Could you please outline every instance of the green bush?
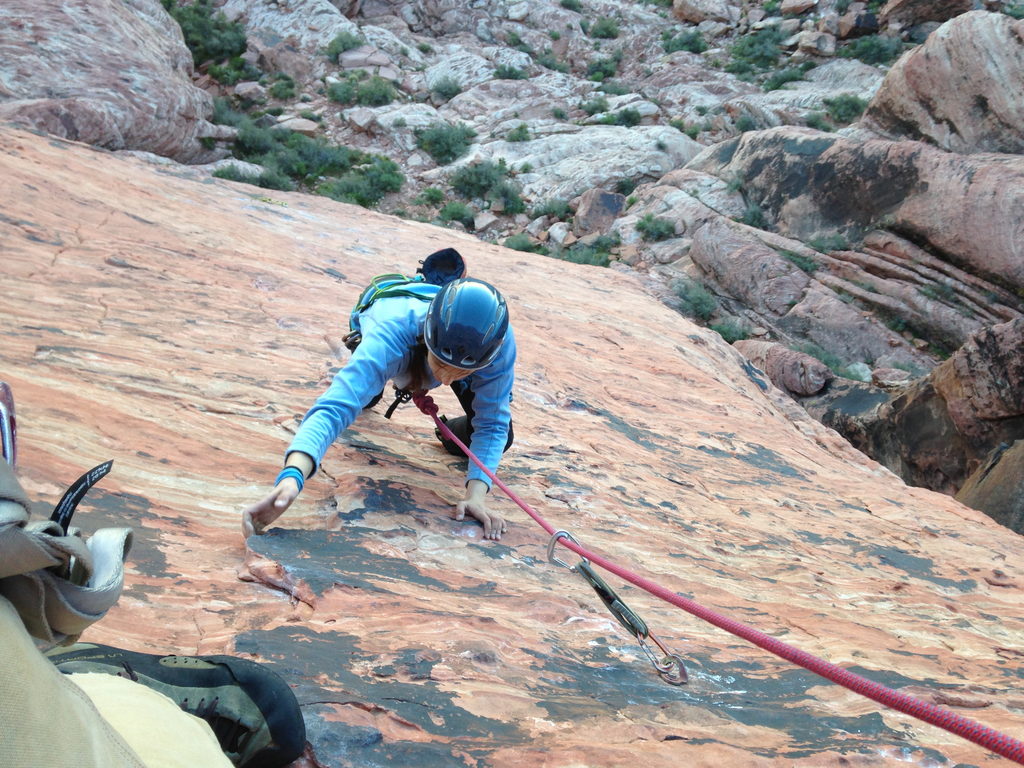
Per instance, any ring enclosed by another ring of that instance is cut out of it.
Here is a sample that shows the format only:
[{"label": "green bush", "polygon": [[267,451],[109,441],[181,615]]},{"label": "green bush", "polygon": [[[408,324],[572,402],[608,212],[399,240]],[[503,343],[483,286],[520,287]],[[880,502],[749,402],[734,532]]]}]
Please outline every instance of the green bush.
[{"label": "green bush", "polygon": [[639,125],[642,119],[639,111],[633,108],[627,108],[607,115],[600,119],[598,123],[612,125],[619,125],[629,127]]},{"label": "green bush", "polygon": [[806,126],[825,132],[829,132],[832,130],[832,126],[826,121],[823,114],[819,112],[811,112],[805,119]]},{"label": "green bush", "polygon": [[739,318],[729,317],[721,323],[711,324],[708,327],[718,333],[727,343],[731,344],[736,341],[748,338],[750,334],[750,330],[746,323]]},{"label": "green bush", "polygon": [[588,115],[593,116],[594,114],[606,112],[609,108],[609,104],[607,100],[604,96],[597,96],[580,105],[580,108],[584,110]]},{"label": "green bush", "polygon": [[741,134],[756,129],[757,125],[752,117],[748,115],[742,115],[735,121],[735,127]]},{"label": "green bush", "polygon": [[739,38],[730,48],[732,60],[726,67],[726,71],[735,74],[748,74],[773,68],[781,54],[782,32],[776,27],[767,27]]},{"label": "green bush", "polygon": [[545,249],[538,243],[534,243],[527,233],[518,233],[509,237],[504,241],[503,245],[508,248],[519,251],[534,253],[544,253]]},{"label": "green bush", "polygon": [[563,120],[567,119],[567,115],[566,111],[562,108],[558,107],[554,107],[551,111],[552,117],[557,120]]},{"label": "green bush", "polygon": [[444,194],[442,190],[434,187],[426,187],[414,201],[414,203],[419,205],[436,206],[440,205],[444,200]]},{"label": "green bush", "polygon": [[491,187],[485,196],[492,210],[499,210],[505,214],[512,215],[523,213],[526,209],[525,203],[522,199],[517,186],[506,178]]},{"label": "green bush", "polygon": [[513,66],[503,64],[497,67],[494,74],[494,78],[502,80],[520,80],[530,78],[527,72]]},{"label": "green bush", "polygon": [[701,283],[687,279],[677,281],[674,287],[675,291],[681,302],[681,311],[688,316],[696,318],[706,323],[716,310],[718,305],[717,299]]},{"label": "green bush", "polygon": [[687,30],[673,36],[670,30],[666,30],[662,32],[662,44],[666,53],[669,54],[679,51],[686,51],[699,54],[707,50],[708,46],[700,32],[696,30]]},{"label": "green bush", "polygon": [[606,251],[591,246],[581,245],[576,245],[567,249],[561,249],[550,254],[555,257],[568,262],[603,267],[608,267],[611,261],[611,255]]},{"label": "green bush", "polygon": [[339,201],[354,203],[367,208],[376,205],[387,193],[399,191],[404,181],[398,165],[389,159],[381,156],[370,156],[369,161],[342,176],[336,180],[326,182],[317,189],[317,193]]},{"label": "green bush", "polygon": [[564,220],[570,215],[571,211],[567,201],[559,198],[553,198],[542,202],[535,206],[531,212],[531,218],[538,218],[544,216],[549,216],[559,220]]},{"label": "green bush", "polygon": [[244,80],[250,81],[259,79],[262,73],[248,62],[241,56],[236,56],[229,59],[223,64],[210,63],[207,69],[207,74],[219,83],[226,85],[233,85]]},{"label": "green bush", "polygon": [[396,90],[390,81],[375,75],[358,85],[356,92],[356,102],[364,106],[383,106],[391,103],[397,96]]},{"label": "green bush", "polygon": [[779,71],[773,74],[766,79],[763,85],[763,91],[769,91],[778,90],[784,85],[790,82],[798,81],[804,79],[804,72],[799,68],[790,67]]},{"label": "green bush", "polygon": [[767,220],[760,206],[755,203],[748,204],[740,221],[746,225],[760,229],[765,229],[767,226]]},{"label": "green bush", "polygon": [[582,9],[581,3],[577,0],[560,0],[560,5],[565,9],[579,13]]},{"label": "green bush", "polygon": [[864,111],[867,105],[867,101],[853,94],[841,94],[833,98],[823,100],[828,113],[833,120],[843,123],[849,123],[857,119]]},{"label": "green bush", "polygon": [[610,39],[614,39],[618,37],[620,31],[617,23],[614,19],[607,17],[601,17],[591,25],[589,32],[590,36],[595,38]]},{"label": "green bush", "polygon": [[236,166],[228,166],[214,171],[213,176],[232,181],[251,184],[264,188],[282,191],[293,191],[295,187],[294,183],[285,175],[274,169],[265,169],[257,175],[245,174]]},{"label": "green bush", "polygon": [[638,183],[637,179],[629,178],[623,178],[616,181],[615,188],[616,193],[628,196],[634,191]]},{"label": "green bush", "polygon": [[636,230],[641,236],[643,240],[655,242],[675,237],[675,224],[670,220],[665,218],[652,216],[654,214],[647,213],[642,216],[635,225]]},{"label": "green bush", "polygon": [[327,46],[326,55],[331,61],[337,63],[341,54],[345,52],[359,47],[365,44],[365,40],[361,36],[345,31],[343,31],[334,37]]},{"label": "green bush", "polygon": [[444,222],[457,221],[471,231],[474,227],[475,217],[472,210],[464,203],[453,201],[445,205],[438,215],[440,220]]},{"label": "green bush", "polygon": [[447,164],[452,162],[465,154],[468,150],[472,140],[477,135],[474,130],[464,124],[452,125],[442,122],[438,122],[415,132],[417,146],[425,151],[439,164]]},{"label": "green bush", "polygon": [[848,250],[850,246],[848,239],[839,233],[828,234],[830,235],[819,236],[808,240],[806,244],[815,250],[822,253],[828,253],[833,251]]},{"label": "green bush", "polygon": [[485,161],[472,165],[465,166],[457,170],[450,179],[451,186],[459,195],[467,199],[486,197],[487,193],[507,177],[509,171],[503,160],[497,163]]},{"label": "green bush", "polygon": [[784,249],[779,253],[805,273],[812,274],[817,271],[819,267],[818,263],[812,258],[793,251]]},{"label": "green bush", "polygon": [[335,82],[328,85],[327,90],[327,95],[330,100],[345,105],[355,104],[357,92],[357,83],[352,79],[346,79],[345,81]]},{"label": "green bush", "polygon": [[622,55],[621,50],[611,57],[596,59],[590,62],[587,66],[586,74],[587,78],[593,81],[600,82],[612,78],[616,75]]},{"label": "green bush", "polygon": [[886,64],[890,63],[900,56],[903,51],[903,42],[898,38],[879,35],[871,35],[855,39],[839,51],[840,56],[850,58],[856,58],[865,63],[876,65]]},{"label": "green bush", "polygon": [[525,123],[521,123],[510,131],[506,136],[506,140],[510,142],[523,142],[530,141],[532,137],[531,136],[528,127]]},{"label": "green bush", "polygon": [[1018,20],[1024,19],[1024,2],[1016,2],[1011,4],[1006,5],[1002,8],[1002,12]]},{"label": "green bush", "polygon": [[228,21],[222,12],[214,12],[211,0],[196,0],[188,5],[181,5],[174,0],[162,0],[163,7],[180,26],[186,44],[192,54],[193,62],[197,66],[209,61],[220,62],[240,56],[246,51],[246,37],[244,27],[241,23]]},{"label": "green bush", "polygon": [[597,86],[599,90],[610,95],[623,95],[631,92],[631,88],[616,81],[606,80]]},{"label": "green bush", "polygon": [[279,100],[288,100],[293,99],[296,95],[296,84],[293,78],[284,73],[276,73],[274,80],[268,91],[269,95],[273,98]]},{"label": "green bush", "polygon": [[541,54],[535,57],[536,62],[548,69],[564,73],[569,71],[568,65],[556,59],[550,47]]},{"label": "green bush", "polygon": [[216,124],[227,125],[237,127],[250,119],[243,113],[235,110],[231,105],[230,101],[222,97],[219,97],[214,100],[214,107],[211,121]]},{"label": "green bush", "polygon": [[446,100],[449,100],[462,92],[462,87],[458,80],[451,76],[446,76],[437,81],[431,89],[432,93]]}]

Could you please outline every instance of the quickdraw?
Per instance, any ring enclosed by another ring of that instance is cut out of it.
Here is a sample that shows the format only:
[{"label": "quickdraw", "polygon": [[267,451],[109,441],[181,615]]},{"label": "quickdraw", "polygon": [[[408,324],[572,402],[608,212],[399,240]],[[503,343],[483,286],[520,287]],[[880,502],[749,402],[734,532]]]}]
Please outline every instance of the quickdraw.
[{"label": "quickdraw", "polygon": [[[572,566],[556,557],[553,552],[560,538],[567,538],[578,545],[579,543],[571,534],[563,530],[558,530],[551,536],[548,546],[548,559],[550,563],[560,566],[580,575],[595,591],[598,596],[620,624],[633,635],[663,681],[673,685],[682,685],[688,683],[688,675],[682,658],[677,654],[672,653],[657,637],[652,634],[643,619],[638,616],[596,572],[587,558],[582,558],[579,564]],[[660,659],[647,643],[649,638],[663,654]]]}]

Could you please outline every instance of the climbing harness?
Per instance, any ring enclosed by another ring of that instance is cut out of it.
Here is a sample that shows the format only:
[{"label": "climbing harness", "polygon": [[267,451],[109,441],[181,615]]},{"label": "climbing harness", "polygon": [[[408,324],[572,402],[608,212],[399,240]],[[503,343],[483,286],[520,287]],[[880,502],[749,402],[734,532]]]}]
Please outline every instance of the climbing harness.
[{"label": "climbing harness", "polygon": [[409,402],[412,398],[412,393],[407,390],[395,387],[395,399],[386,410],[384,416],[389,420],[399,405]]},{"label": "climbing harness", "polygon": [[[668,650],[664,644],[650,632],[645,622],[621,600],[614,590],[596,573],[586,558],[581,558],[581,562],[574,567],[554,556],[554,548],[561,538],[568,538],[578,545],[578,541],[567,531],[559,530],[550,538],[547,553],[549,562],[579,575],[593,588],[598,596],[621,625],[635,637],[642,650],[665,682],[674,685],[681,685],[688,682],[688,675],[682,658]],[[661,650],[663,655],[659,658],[645,641],[649,639]]]},{"label": "climbing harness", "polygon": [[560,544],[585,559],[687,612],[852,691],[891,708],[946,730],[1024,766],[1024,742],[946,709],[879,684],[801,650],[675,593],[656,583],[589,551],[568,535],[561,535],[538,513],[509,488],[488,468],[439,419],[437,405],[425,391],[413,394],[413,401],[421,411],[433,419],[437,428],[464,451],[467,457],[489,477],[493,483],[550,535],[549,549]]}]

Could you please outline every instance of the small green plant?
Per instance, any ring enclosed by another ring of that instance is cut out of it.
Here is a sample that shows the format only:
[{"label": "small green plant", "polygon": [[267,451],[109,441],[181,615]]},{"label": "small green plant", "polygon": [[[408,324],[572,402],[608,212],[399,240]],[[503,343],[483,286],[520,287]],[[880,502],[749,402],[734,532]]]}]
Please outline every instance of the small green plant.
[{"label": "small green plant", "polygon": [[445,76],[437,81],[431,89],[432,93],[445,100],[450,100],[463,91],[462,87],[458,80],[452,76]]},{"label": "small green plant", "polygon": [[857,119],[864,111],[868,102],[854,94],[847,93],[831,98],[824,99],[824,104],[830,117],[837,122],[848,123]]},{"label": "small green plant", "polygon": [[465,154],[468,150],[473,138],[477,135],[475,131],[465,124],[452,125],[442,122],[431,124],[426,128],[415,131],[417,146],[425,151],[439,164],[447,164],[452,162]]},{"label": "small green plant", "polygon": [[718,333],[727,343],[731,344],[736,341],[748,338],[750,334],[749,326],[741,319],[734,317],[730,317],[719,323],[710,324],[708,327]]},{"label": "small green plant", "polygon": [[427,187],[415,198],[414,203],[418,205],[423,205],[436,207],[440,205],[445,199],[443,191],[434,187]]},{"label": "small green plant", "polygon": [[646,213],[637,222],[635,227],[643,240],[652,242],[664,240],[675,236],[675,223],[667,218],[657,217],[650,213]]},{"label": "small green plant", "polygon": [[614,19],[607,17],[601,17],[590,26],[589,33],[591,37],[605,39],[614,39],[618,37],[620,31],[617,23]]},{"label": "small green plant", "polygon": [[560,198],[553,198],[544,201],[535,206],[531,212],[531,218],[538,218],[544,216],[548,216],[558,220],[565,220],[570,215],[571,211],[567,201]]},{"label": "small green plant", "polygon": [[806,116],[805,121],[807,126],[823,132],[830,132],[832,127],[825,118],[823,113],[819,112],[812,112]]},{"label": "small green plant", "polygon": [[603,96],[597,96],[580,105],[580,108],[584,110],[588,115],[592,116],[598,113],[602,113],[608,111],[609,107],[608,99]]},{"label": "small green plant", "polygon": [[529,235],[525,233],[518,233],[509,237],[504,241],[503,245],[508,248],[519,251],[534,253],[543,253],[545,249],[539,244],[533,242]]},{"label": "small green plant", "polygon": [[215,12],[212,6],[212,0],[197,0],[187,5],[180,4],[174,0],[162,0],[163,7],[180,26],[186,44],[192,54],[193,62],[197,66],[207,62],[223,62],[242,55],[246,49],[246,36],[243,24],[229,21],[222,12]]},{"label": "small green plant", "polygon": [[244,80],[258,80],[261,75],[260,71],[254,67],[241,56],[236,56],[229,59],[223,64],[212,63],[208,65],[207,74],[219,83],[226,85],[233,85]]},{"label": "small green plant", "polygon": [[438,215],[440,220],[445,223],[453,221],[459,222],[467,229],[472,230],[474,226],[475,217],[472,210],[465,204],[457,201],[453,201],[446,204],[441,210]]},{"label": "small green plant", "polygon": [[744,75],[773,68],[781,54],[782,32],[776,27],[770,26],[746,35],[739,38],[729,49],[732,59],[726,67],[727,72],[739,75]]},{"label": "small green plant", "polygon": [[529,74],[524,70],[508,65],[503,64],[497,67],[494,75],[496,79],[505,80],[521,80],[529,78]]},{"label": "small green plant", "polygon": [[355,103],[357,91],[357,82],[351,78],[344,81],[330,83],[327,87],[327,95],[330,100],[345,105],[349,105]]},{"label": "small green plant", "polygon": [[824,364],[835,373],[841,375],[846,372],[846,363],[836,355],[811,342],[806,342],[795,347],[795,350],[811,356],[815,358]]},{"label": "small green plant", "polygon": [[404,181],[398,165],[389,159],[381,156],[371,156],[370,161],[357,170],[345,174],[336,180],[326,182],[317,189],[318,193],[340,201],[353,203],[366,207],[376,205],[387,193],[399,191]]},{"label": "small green plant", "polygon": [[850,243],[847,238],[837,232],[829,235],[818,236],[807,241],[807,245],[819,252],[826,254],[835,251],[848,250],[850,247]]},{"label": "small green plant", "polygon": [[615,182],[615,189],[616,193],[628,196],[634,191],[638,183],[637,179],[629,178],[621,178]]},{"label": "small green plant", "polygon": [[741,133],[743,133],[754,130],[757,128],[755,121],[751,116],[745,114],[742,115],[736,120],[735,125],[736,129]]},{"label": "small green plant", "polygon": [[551,112],[554,119],[559,120],[566,120],[568,116],[564,108],[558,107],[554,107]]},{"label": "small green plant", "polygon": [[804,79],[804,72],[799,68],[793,67],[789,67],[774,73],[766,79],[762,86],[764,91],[774,91],[782,88],[782,86],[788,83]]},{"label": "small green plant", "polygon": [[251,184],[264,188],[282,191],[291,191],[295,190],[295,184],[286,176],[275,170],[264,170],[255,175],[242,172],[237,166],[231,165],[213,171],[213,176],[219,178],[232,181]]},{"label": "small green plant", "polygon": [[545,68],[564,73],[569,71],[568,65],[558,60],[554,55],[550,48],[546,48],[544,52],[535,57],[536,62]]},{"label": "small green plant", "polygon": [[619,64],[623,55],[621,51],[617,51],[616,54],[609,57],[596,59],[588,63],[586,71],[587,78],[596,82],[600,82],[614,77],[617,73]]},{"label": "small green plant", "polygon": [[717,309],[718,304],[717,300],[707,289],[704,285],[696,281],[687,278],[677,281],[673,286],[676,294],[680,300],[680,310],[687,316],[698,319],[706,323]]},{"label": "small green plant", "polygon": [[497,163],[486,161],[462,167],[455,171],[450,180],[451,187],[461,196],[468,199],[485,197],[488,192],[508,176],[508,170],[503,160]]},{"label": "small green plant", "polygon": [[520,123],[506,135],[506,140],[510,142],[523,142],[530,141],[532,137],[530,134],[528,127],[525,123]]},{"label": "small green plant", "polygon": [[382,106],[392,103],[398,94],[391,82],[379,76],[374,75],[357,86],[356,93],[356,102],[364,106]]},{"label": "small green plant", "polygon": [[899,38],[880,35],[871,35],[857,38],[844,47],[839,52],[840,57],[856,58],[867,64],[878,65],[890,63],[900,56],[904,47],[903,43]]},{"label": "small green plant", "polygon": [[425,42],[419,42],[416,47],[421,53],[428,54],[432,53],[433,49],[431,45]]},{"label": "small green plant", "polygon": [[634,108],[627,108],[607,115],[599,120],[600,124],[619,125],[629,127],[638,125],[642,122],[642,117],[638,110]]},{"label": "small green plant", "polygon": [[293,99],[296,94],[296,83],[290,76],[284,73],[277,73],[274,77],[274,81],[268,91],[269,95],[273,98],[279,100],[286,100]]},{"label": "small green plant", "polygon": [[766,14],[770,16],[779,12],[781,4],[781,0],[767,0],[761,5]]},{"label": "small green plant", "polygon": [[818,263],[812,258],[791,250],[785,249],[780,251],[781,255],[783,256],[801,270],[808,274],[813,274],[819,267]]},{"label": "small green plant", "polygon": [[698,54],[707,50],[708,46],[700,32],[697,30],[686,30],[674,36],[669,30],[662,31],[662,45],[666,53],[669,54],[679,51],[686,51]]},{"label": "small green plant", "polygon": [[740,220],[743,224],[760,229],[767,229],[767,220],[761,207],[755,203],[749,203],[746,208],[743,215]]},{"label": "small green plant", "polygon": [[552,41],[557,41],[561,39],[561,33],[556,30],[549,30],[549,36]]},{"label": "small green plant", "polygon": [[327,58],[333,62],[337,63],[341,54],[359,47],[365,44],[365,40],[360,36],[347,31],[343,31],[334,37],[329,43],[325,52]]},{"label": "small green plant", "polygon": [[579,0],[560,0],[560,5],[564,8],[571,11],[579,13],[582,9],[582,6]]},{"label": "small green plant", "polygon": [[618,82],[610,80],[606,80],[598,86],[599,90],[610,95],[623,95],[631,92],[631,89],[627,86]]},{"label": "small green plant", "polygon": [[310,110],[302,110],[299,114],[300,117],[314,122],[321,123],[323,120],[323,116],[316,113]]},{"label": "small green plant", "polygon": [[1017,2],[1003,6],[1002,11],[1003,13],[1019,20],[1024,19],[1024,2]]}]

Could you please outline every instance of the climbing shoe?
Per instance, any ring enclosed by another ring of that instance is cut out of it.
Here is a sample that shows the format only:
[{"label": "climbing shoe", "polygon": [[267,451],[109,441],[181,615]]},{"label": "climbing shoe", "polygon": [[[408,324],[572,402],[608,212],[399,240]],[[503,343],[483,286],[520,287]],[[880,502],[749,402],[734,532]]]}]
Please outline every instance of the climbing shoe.
[{"label": "climbing shoe", "polygon": [[128,678],[166,695],[185,711],[207,721],[226,755],[238,768],[279,768],[293,762],[302,752],[305,745],[305,726],[295,697],[288,685],[265,666],[246,659],[221,655],[211,656],[149,655],[88,643],[78,643],[66,648],[57,648],[45,654],[62,673],[106,673]]}]

